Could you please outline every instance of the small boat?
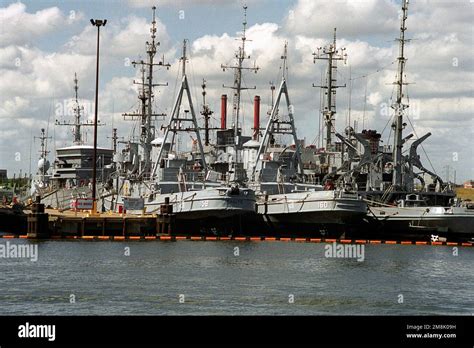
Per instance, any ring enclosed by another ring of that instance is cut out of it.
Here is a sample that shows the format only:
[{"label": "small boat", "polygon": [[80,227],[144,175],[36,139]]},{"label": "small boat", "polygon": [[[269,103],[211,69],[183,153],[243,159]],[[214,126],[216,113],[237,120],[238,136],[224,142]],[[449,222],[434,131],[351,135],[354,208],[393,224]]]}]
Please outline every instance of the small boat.
[{"label": "small boat", "polygon": [[428,206],[420,195],[410,194],[404,200],[400,200],[398,206],[374,206],[370,207],[370,213],[375,220],[375,225],[386,235],[403,235],[425,240],[430,239],[432,235],[447,238],[448,240],[471,241],[474,233],[474,205],[468,204],[456,206]]}]

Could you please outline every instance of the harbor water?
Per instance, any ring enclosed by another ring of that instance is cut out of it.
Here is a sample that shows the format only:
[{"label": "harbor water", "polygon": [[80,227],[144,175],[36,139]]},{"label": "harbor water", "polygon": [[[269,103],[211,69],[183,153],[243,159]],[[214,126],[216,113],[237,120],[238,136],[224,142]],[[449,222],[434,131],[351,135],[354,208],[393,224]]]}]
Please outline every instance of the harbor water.
[{"label": "harbor water", "polygon": [[38,260],[0,257],[0,315],[354,315],[358,314],[377,315],[427,315],[474,314],[474,248],[462,247],[399,245],[364,245],[364,259],[326,257],[327,244],[286,242],[190,241],[165,242],[161,241],[48,241],[36,242],[12,238],[8,243],[38,245]]}]

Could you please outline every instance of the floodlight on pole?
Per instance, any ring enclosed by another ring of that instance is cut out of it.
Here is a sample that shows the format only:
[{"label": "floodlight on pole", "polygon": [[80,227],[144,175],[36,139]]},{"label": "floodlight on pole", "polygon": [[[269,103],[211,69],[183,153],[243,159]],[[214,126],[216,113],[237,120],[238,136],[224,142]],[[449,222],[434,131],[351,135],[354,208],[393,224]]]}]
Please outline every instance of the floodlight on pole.
[{"label": "floodlight on pole", "polygon": [[97,27],[97,42],[96,65],[96,74],[95,97],[95,105],[94,128],[94,133],[93,156],[93,165],[92,188],[92,199],[93,203],[92,210],[92,214],[97,214],[96,189],[97,163],[97,135],[98,113],[98,95],[99,73],[99,49],[100,31],[100,27],[106,25],[107,21],[106,19],[100,20],[102,19],[91,19],[90,21],[92,25]]}]

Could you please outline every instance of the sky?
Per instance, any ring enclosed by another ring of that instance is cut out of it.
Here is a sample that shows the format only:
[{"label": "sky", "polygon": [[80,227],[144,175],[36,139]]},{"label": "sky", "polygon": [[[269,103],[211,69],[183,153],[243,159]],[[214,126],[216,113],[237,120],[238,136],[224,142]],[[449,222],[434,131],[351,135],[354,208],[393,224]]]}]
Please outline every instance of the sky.
[{"label": "sky", "polygon": [[[337,83],[347,87],[337,89],[336,129],[342,133],[348,124],[380,131],[386,145],[394,141],[390,128],[396,73],[401,4],[399,0],[246,0],[181,0],[25,1],[19,2],[0,0],[0,168],[8,170],[9,174],[35,172],[39,153],[39,132],[44,127],[53,139],[49,144],[51,162],[55,148],[72,144],[72,127],[55,126],[55,120],[72,122],[73,74],[78,74],[80,99],[85,108],[85,118],[93,119],[95,82],[96,30],[90,23],[90,18],[109,20],[101,30],[99,100],[99,119],[106,125],[98,128],[99,146],[111,146],[111,127],[117,127],[119,136],[127,137],[137,124],[123,119],[122,113],[135,111],[138,105],[137,88],[132,81],[139,78],[139,72],[129,62],[145,58],[145,43],[150,36],[151,6],[157,5],[158,55],[171,65],[170,69],[155,69],[156,82],[169,84],[155,89],[156,112],[169,113],[176,93],[183,38],[189,40],[188,76],[196,109],[202,108],[201,85],[203,78],[207,81],[207,100],[214,113],[210,123],[218,126],[220,94],[232,95],[222,84],[231,85],[233,78],[231,71],[222,71],[221,64],[232,64],[242,27],[243,5],[247,5],[248,66],[259,66],[258,73],[244,73],[244,86],[257,88],[243,91],[243,129],[251,135],[253,96],[260,95],[262,99],[262,115],[266,114],[271,101],[270,81],[277,85],[281,78],[281,58],[285,41],[288,41],[288,86],[298,134],[308,145],[319,141],[320,89],[311,87],[319,84],[326,68],[325,61],[313,61],[312,53],[332,40],[333,28],[337,28],[337,45],[347,53],[347,61],[338,65]],[[411,39],[406,45],[406,97],[410,104],[404,134],[415,133],[411,141],[432,132],[419,151],[426,167],[446,178],[448,174],[459,183],[474,178],[474,148],[472,142],[474,134],[474,0],[412,0],[409,5],[406,36]],[[89,130],[86,140],[93,140]]]}]

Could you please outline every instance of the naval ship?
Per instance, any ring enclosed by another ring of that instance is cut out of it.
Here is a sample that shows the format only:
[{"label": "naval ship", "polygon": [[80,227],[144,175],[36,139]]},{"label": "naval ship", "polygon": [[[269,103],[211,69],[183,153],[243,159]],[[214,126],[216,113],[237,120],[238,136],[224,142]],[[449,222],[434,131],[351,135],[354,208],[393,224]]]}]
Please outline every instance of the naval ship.
[{"label": "naval ship", "polygon": [[[397,91],[395,101],[392,106],[394,111],[392,127],[394,135],[393,146],[388,145],[380,146],[381,134],[374,130],[364,130],[360,133],[350,126],[346,128],[344,135],[334,131],[334,135],[340,139],[339,152],[338,156],[343,159],[339,167],[333,169],[322,179],[335,185],[353,187],[368,203],[367,224],[358,229],[355,237],[376,237],[395,238],[408,237],[416,239],[437,239],[441,237],[453,240],[471,240],[473,235],[474,209],[464,204],[457,198],[450,183],[445,183],[442,178],[423,164],[417,151],[419,146],[432,134],[428,133],[419,137],[413,127],[413,134],[403,135],[407,120],[411,123],[406,111],[409,106],[404,88],[406,81],[404,80],[406,60],[405,53],[405,37],[408,8],[408,0],[403,0],[400,29],[397,79],[394,83]],[[404,148],[415,135],[416,137],[405,153]],[[331,110],[326,110],[326,121],[332,117]],[[340,86],[328,87],[328,91]],[[428,183],[427,176],[432,182]],[[329,100],[327,105],[331,105]]]},{"label": "naval ship", "polygon": [[[332,43],[314,53],[314,62],[320,59],[327,61],[326,84],[320,86],[325,92],[324,105],[321,109],[326,144],[307,146],[297,138],[287,84],[286,45],[283,57],[282,78],[276,102],[272,104],[268,122],[260,142],[259,97],[255,96],[253,136],[244,136],[240,120],[241,92],[250,88],[242,86],[242,71],[259,71],[257,66],[246,67],[243,62],[250,57],[245,53],[246,31],[246,5],[244,9],[244,27],[241,43],[235,55],[236,63],[232,65],[221,65],[222,70],[233,70],[234,82],[230,87],[233,92],[231,125],[227,121],[227,94],[221,97],[221,127],[216,131],[215,145],[209,139],[209,107],[205,101],[205,84],[203,80],[203,103],[204,129],[198,125],[186,71],[186,40],[183,44],[182,67],[180,87],[162,137],[157,137],[153,120],[166,115],[153,113],[154,94],[153,71],[156,66],[169,68],[169,64],[153,61],[157,52],[155,10],[154,6],[150,41],[146,45],[148,60],[133,62],[133,67],[140,66],[142,75],[139,94],[140,107],[137,113],[123,116],[138,121],[141,136],[127,140],[124,149],[104,152],[103,167],[113,171],[101,188],[102,210],[143,214],[157,213],[162,204],[170,204],[179,221],[188,229],[228,226],[231,233],[235,227],[260,221],[272,231],[310,231],[316,234],[340,236],[342,232],[354,236],[395,235],[411,232],[422,238],[445,234],[468,239],[472,210],[457,200],[451,186],[421,164],[417,148],[430,134],[419,137],[411,144],[406,155],[402,148],[414,135],[403,137],[404,111],[408,106],[403,99],[405,61],[404,50],[408,1],[403,1],[399,53],[398,59],[397,100],[392,106],[395,111],[393,129],[395,134],[393,147],[389,145],[380,146],[381,133],[365,129],[360,132],[348,125],[343,134],[336,131],[336,89],[344,86],[336,84],[337,62],[347,60],[345,49],[336,47],[336,29]],[[72,186],[75,193],[82,186],[85,197],[89,188],[81,173],[84,166],[87,170],[88,149],[75,137],[75,144],[58,152],[59,158],[49,179],[44,174],[47,163],[42,163],[44,185],[64,192]],[[191,149],[179,148],[182,133],[192,138]],[[76,83],[76,130],[81,126]],[[285,144],[278,136],[287,134],[293,143]],[[59,205],[57,196],[43,194],[44,198],[51,197]],[[201,140],[201,130],[205,130],[205,144]],[[62,201],[75,194],[67,192]],[[286,102],[286,107],[280,107],[281,98]],[[425,176],[431,176],[433,183],[428,183]],[[56,185],[50,185],[48,180],[55,180]],[[108,162],[113,152],[113,163]]]},{"label": "naval ship", "polygon": [[[156,214],[164,203],[172,205],[172,213],[176,215],[176,229],[193,230],[215,229],[229,233],[234,232],[233,226],[239,226],[239,222],[247,214],[255,214],[255,192],[243,186],[243,182],[232,177],[224,178],[217,172],[212,170],[207,163],[187,76],[186,65],[188,58],[186,54],[187,40],[183,41],[183,54],[181,58],[181,84],[165,129],[163,137],[156,137],[155,128],[152,124],[152,117],[157,115],[152,111],[153,91],[153,66],[170,67],[162,61],[155,64],[153,60],[157,50],[156,33],[155,8],[154,6],[151,30],[151,39],[147,46],[148,61],[134,62],[134,66],[141,65],[142,71],[141,91],[139,97],[141,104],[141,112],[129,116],[140,118],[142,134],[138,142],[129,141],[125,149],[115,155],[115,172],[105,187],[101,198],[105,210],[142,214]],[[192,146],[189,152],[179,149],[179,136],[184,133],[191,137]],[[145,80],[146,69],[148,73]]]},{"label": "naval ship", "polygon": [[[352,225],[360,223],[367,213],[367,203],[360,199],[357,193],[346,189],[342,189],[330,186],[323,186],[314,182],[313,177],[305,174],[303,163],[301,159],[301,147],[305,145],[303,141],[298,140],[294,120],[294,109],[290,101],[287,83],[287,43],[285,43],[281,66],[282,78],[275,101],[272,106],[264,133],[261,142],[257,142],[259,134],[255,131],[253,142],[245,144],[249,153],[246,158],[255,160],[250,162],[250,176],[254,187],[258,190],[257,199],[257,212],[274,233],[287,234],[291,235],[300,234],[308,234],[312,236],[337,237],[350,230]],[[292,140],[292,145],[281,144],[281,139],[286,136]],[[254,114],[255,124],[258,124],[258,114]],[[280,105],[282,101],[286,102],[286,106]],[[259,111],[257,105],[254,110]]]},{"label": "naval ship", "polygon": [[[63,210],[70,209],[75,200],[79,198],[86,200],[92,197],[91,185],[93,166],[93,146],[84,143],[83,126],[92,126],[94,123],[82,121],[84,107],[80,104],[78,96],[78,81],[77,74],[74,74],[74,86],[75,96],[73,108],[74,122],[56,120],[54,125],[65,126],[73,126],[73,138],[72,145],[58,148],[56,150],[55,159],[52,166],[48,159],[47,141],[52,138],[45,134],[45,130],[41,128],[41,134],[38,138],[41,142],[41,152],[36,176],[32,179],[30,197],[40,196],[42,202],[47,207]],[[97,147],[97,155],[98,181],[103,182],[109,176],[113,153],[112,149]]]},{"label": "naval ship", "polygon": [[[405,54],[405,33],[407,29],[406,23],[408,12],[408,0],[404,0],[402,4],[402,14],[400,28],[398,65],[397,81],[395,83],[397,87],[397,99],[392,107],[395,111],[395,120],[392,125],[395,134],[391,159],[392,165],[387,165],[392,173],[392,182],[379,198],[377,202],[388,203],[396,206],[388,206],[384,204],[375,204],[371,209],[371,214],[381,228],[388,234],[400,231],[406,231],[414,237],[424,237],[431,236],[434,240],[443,237],[452,240],[471,240],[474,233],[474,208],[462,204],[456,195],[450,183],[446,183],[436,174],[426,168],[417,152],[418,146],[432,134],[428,133],[420,137],[410,145],[407,155],[403,155],[405,143],[414,135],[403,136],[405,110],[410,106],[405,102],[404,79],[406,61]],[[430,175],[434,184],[426,185],[424,175]],[[422,184],[418,189],[415,185],[415,178]]]}]

